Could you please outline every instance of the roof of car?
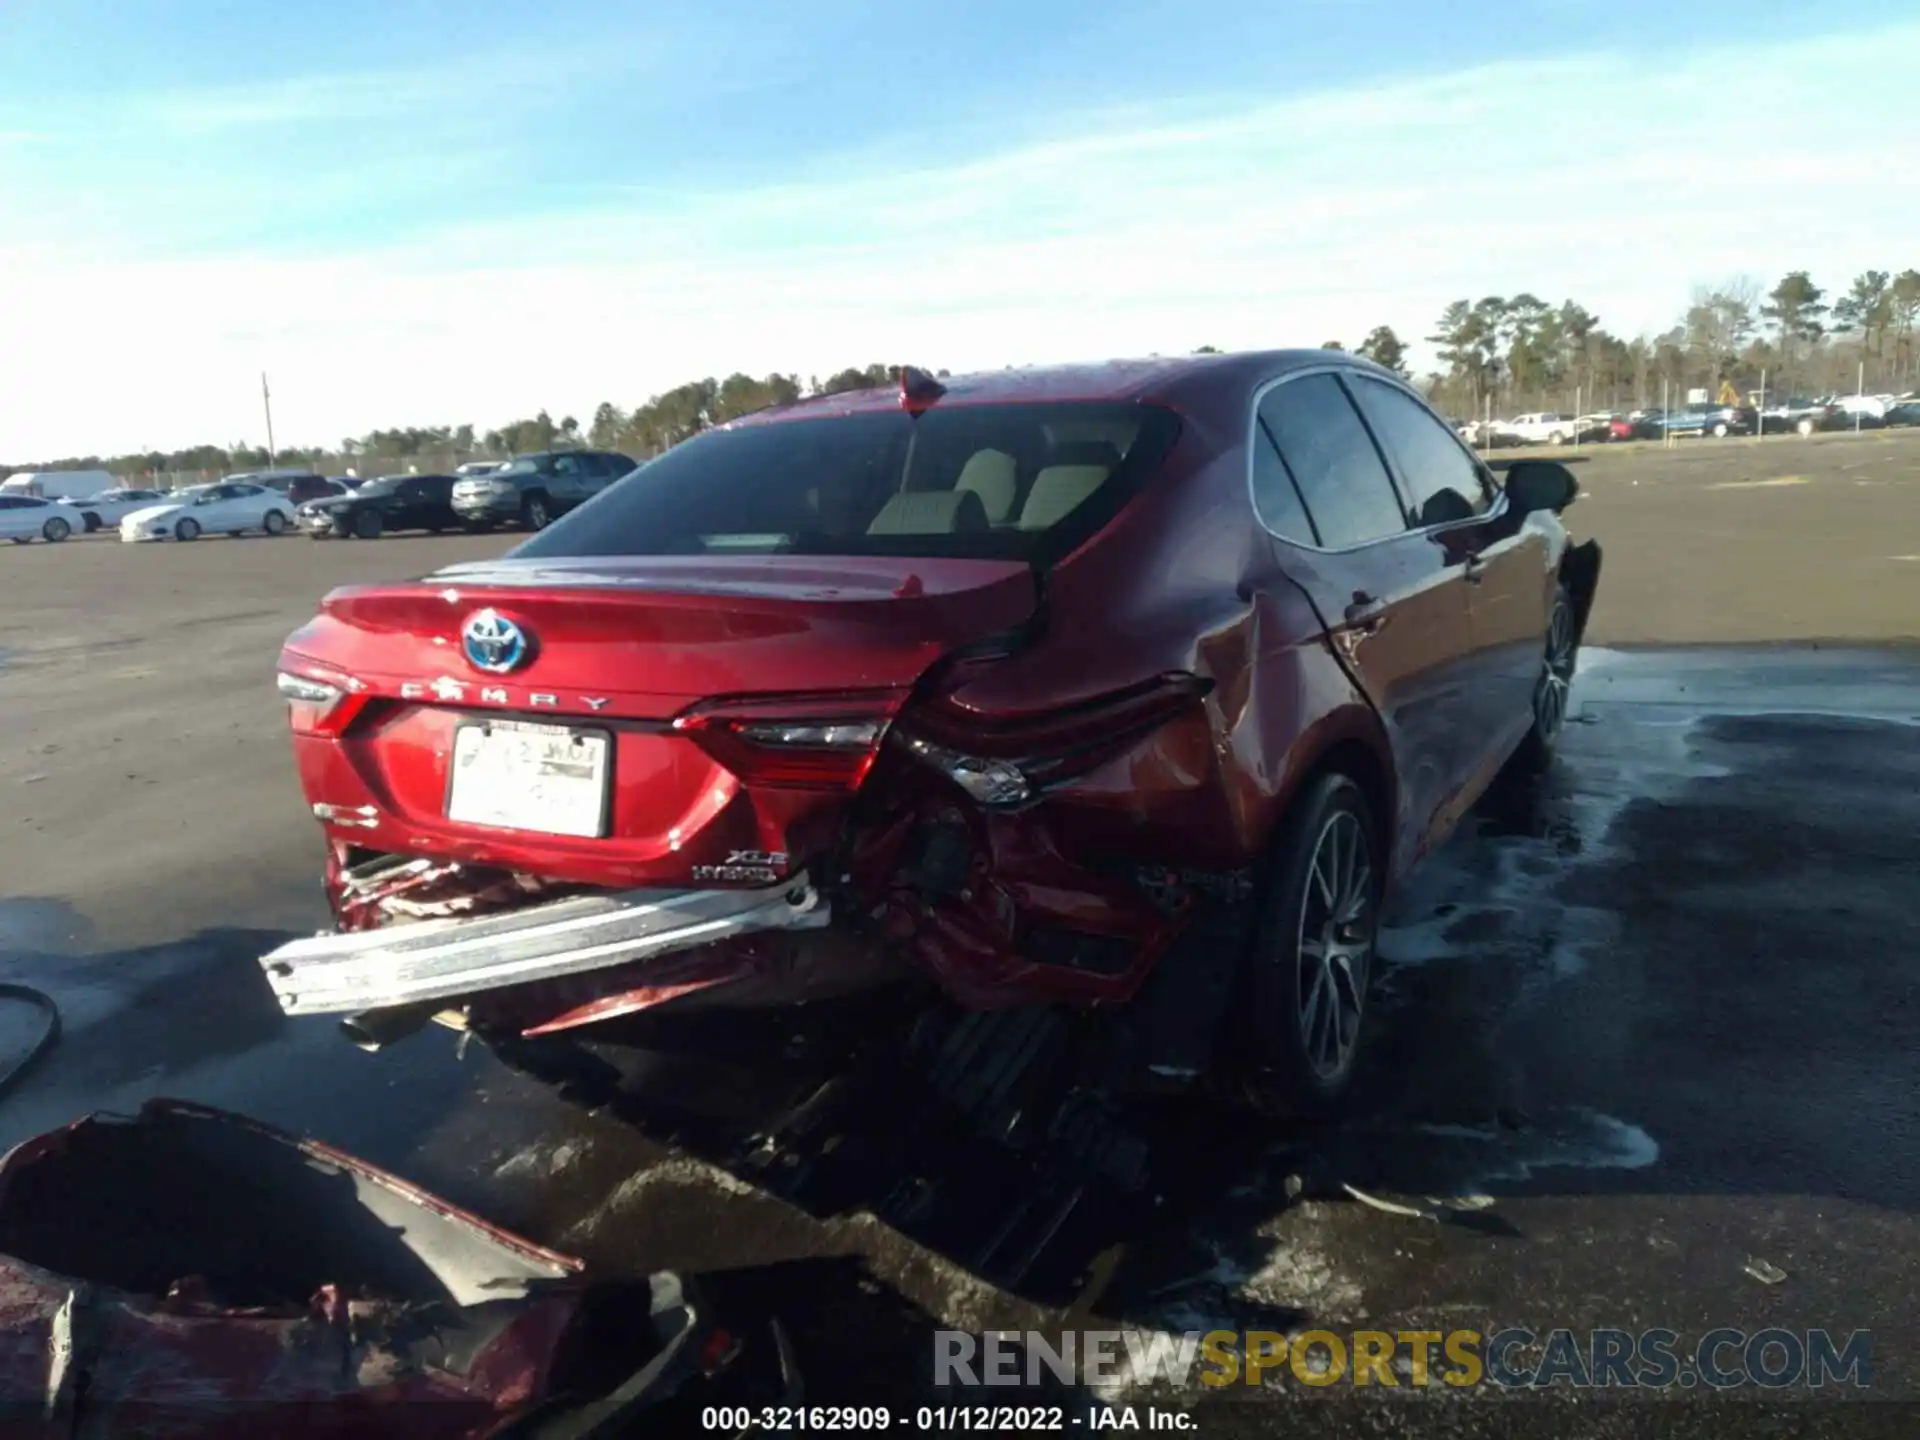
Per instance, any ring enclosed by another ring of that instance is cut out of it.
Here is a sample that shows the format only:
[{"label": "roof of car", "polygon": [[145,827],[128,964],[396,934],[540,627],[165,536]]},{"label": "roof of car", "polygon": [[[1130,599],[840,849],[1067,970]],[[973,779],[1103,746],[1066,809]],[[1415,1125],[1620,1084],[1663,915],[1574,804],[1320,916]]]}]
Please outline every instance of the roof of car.
[{"label": "roof of car", "polygon": [[[1352,353],[1315,348],[1180,356],[1016,368],[943,377],[939,382],[945,389],[936,404],[1026,403],[1060,401],[1123,403],[1165,398],[1195,380],[1208,377],[1225,386],[1251,386],[1291,370],[1336,363],[1383,375],[1391,373]],[[754,412],[729,423],[739,426],[815,416],[897,410],[901,401],[897,385],[812,397]]]}]

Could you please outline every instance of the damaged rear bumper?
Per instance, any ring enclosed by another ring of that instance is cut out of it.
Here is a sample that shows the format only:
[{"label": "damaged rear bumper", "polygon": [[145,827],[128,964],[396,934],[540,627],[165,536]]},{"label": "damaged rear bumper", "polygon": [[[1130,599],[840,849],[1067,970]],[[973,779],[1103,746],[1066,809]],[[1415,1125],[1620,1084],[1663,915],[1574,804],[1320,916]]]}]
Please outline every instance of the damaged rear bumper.
[{"label": "damaged rear bumper", "polygon": [[748,890],[646,889],[571,898],[471,918],[430,920],[352,933],[325,934],[288,943],[262,957],[260,963],[284,1011],[289,1014],[343,1013],[412,1005],[578,975],[756,933],[822,929],[831,921],[830,906],[803,874],[770,886]]}]

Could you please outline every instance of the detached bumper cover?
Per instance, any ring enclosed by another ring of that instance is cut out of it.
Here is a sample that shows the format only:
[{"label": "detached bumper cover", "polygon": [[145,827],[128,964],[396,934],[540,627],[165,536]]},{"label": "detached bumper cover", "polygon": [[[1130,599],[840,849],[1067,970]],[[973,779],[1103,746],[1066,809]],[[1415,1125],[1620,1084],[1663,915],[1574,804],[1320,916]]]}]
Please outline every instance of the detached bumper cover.
[{"label": "detached bumper cover", "polygon": [[424,921],[347,934],[326,934],[285,944],[259,960],[270,984],[287,1014],[346,1013],[443,999],[594,971],[759,932],[823,929],[830,921],[830,907],[802,874],[772,886],[748,890],[641,890],[563,900],[466,919]]}]

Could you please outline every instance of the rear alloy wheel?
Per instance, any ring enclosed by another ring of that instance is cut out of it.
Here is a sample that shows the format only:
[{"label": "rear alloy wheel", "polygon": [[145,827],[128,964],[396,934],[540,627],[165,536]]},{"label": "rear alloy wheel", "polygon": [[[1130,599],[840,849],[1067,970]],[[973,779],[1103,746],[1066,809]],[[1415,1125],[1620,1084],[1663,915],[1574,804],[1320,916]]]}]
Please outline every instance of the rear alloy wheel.
[{"label": "rear alloy wheel", "polygon": [[262,528],[268,536],[278,536],[286,530],[286,521],[284,516],[280,511],[271,510],[263,517]]},{"label": "rear alloy wheel", "polygon": [[1564,446],[1567,442],[1567,438],[1564,433],[1555,431],[1549,437],[1549,444],[1553,446]]},{"label": "rear alloy wheel", "polygon": [[1717,422],[1713,428],[1713,433],[1716,438],[1725,438],[1730,434],[1729,426],[1724,422]]},{"label": "rear alloy wheel", "polygon": [[1571,686],[1577,664],[1578,640],[1571,596],[1564,585],[1558,586],[1547,629],[1540,672],[1537,677],[1532,700],[1533,722],[1514,758],[1516,763],[1528,771],[1543,768],[1551,759],[1564,729],[1569,708]]},{"label": "rear alloy wheel", "polygon": [[52,517],[45,522],[42,532],[45,539],[51,543],[60,543],[67,539],[71,533],[71,526],[64,518]]},{"label": "rear alloy wheel", "polygon": [[356,514],[353,523],[353,533],[359,539],[370,540],[379,538],[383,531],[383,522],[380,514],[373,510],[362,510]]},{"label": "rear alloy wheel", "polygon": [[189,517],[180,519],[174,527],[174,534],[176,539],[183,542],[196,540],[201,533],[201,527],[197,522]]},{"label": "rear alloy wheel", "polygon": [[1816,427],[1814,421],[1810,418],[1803,418],[1797,422],[1796,428],[1797,433],[1803,437],[1811,436],[1815,431]]},{"label": "rear alloy wheel", "polygon": [[527,496],[523,501],[521,511],[522,524],[527,528],[533,530],[542,530],[550,523],[551,515],[548,498],[544,495],[535,493]]},{"label": "rear alloy wheel", "polygon": [[1349,777],[1335,772],[1315,782],[1284,820],[1267,881],[1268,892],[1241,977],[1242,999],[1233,1012],[1240,1092],[1254,1108],[1266,1114],[1305,1117],[1327,1112],[1344,1096],[1356,1071],[1366,1036],[1368,991],[1372,973],[1383,879],[1371,810],[1361,790]]}]

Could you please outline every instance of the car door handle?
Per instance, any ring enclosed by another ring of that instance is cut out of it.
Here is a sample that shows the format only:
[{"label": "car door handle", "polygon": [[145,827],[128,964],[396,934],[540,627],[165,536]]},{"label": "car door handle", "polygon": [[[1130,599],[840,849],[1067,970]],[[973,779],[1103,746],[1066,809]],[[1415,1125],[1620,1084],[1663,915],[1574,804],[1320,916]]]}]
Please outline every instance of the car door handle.
[{"label": "car door handle", "polygon": [[1469,553],[1465,559],[1463,570],[1464,578],[1470,583],[1479,583],[1483,577],[1487,567],[1487,562],[1477,553]]},{"label": "car door handle", "polygon": [[1347,606],[1344,613],[1347,627],[1352,633],[1363,636],[1375,633],[1385,626],[1388,616],[1386,607],[1365,592],[1356,591],[1352,603]]}]

